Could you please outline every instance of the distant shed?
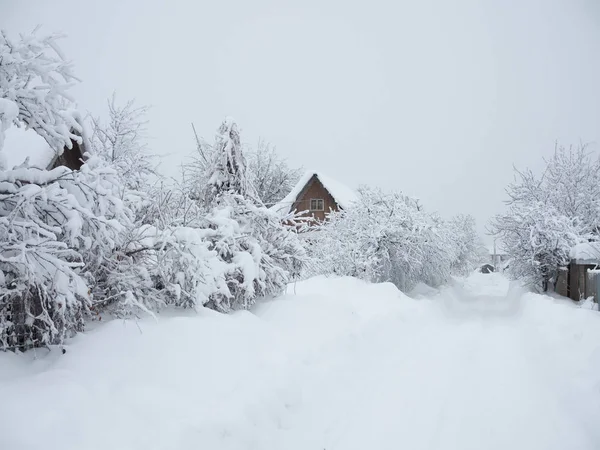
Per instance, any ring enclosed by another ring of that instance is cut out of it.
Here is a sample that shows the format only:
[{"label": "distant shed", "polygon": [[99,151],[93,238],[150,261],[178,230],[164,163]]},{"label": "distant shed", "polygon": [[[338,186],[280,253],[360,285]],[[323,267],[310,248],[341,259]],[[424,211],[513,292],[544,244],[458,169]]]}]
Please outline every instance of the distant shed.
[{"label": "distant shed", "polygon": [[571,249],[570,256],[571,260],[568,267],[562,270],[556,282],[556,291],[560,294],[576,301],[586,298],[593,297],[594,301],[598,302],[599,285],[600,280],[598,276],[598,268],[600,268],[600,242],[587,242],[578,244]]},{"label": "distant shed", "polygon": [[589,243],[582,243],[575,246],[571,251],[571,262],[569,268],[569,289],[570,297],[574,300],[579,300],[583,298],[593,297],[596,302],[598,301],[597,294],[597,274],[596,270],[600,265],[600,242],[591,242]]}]

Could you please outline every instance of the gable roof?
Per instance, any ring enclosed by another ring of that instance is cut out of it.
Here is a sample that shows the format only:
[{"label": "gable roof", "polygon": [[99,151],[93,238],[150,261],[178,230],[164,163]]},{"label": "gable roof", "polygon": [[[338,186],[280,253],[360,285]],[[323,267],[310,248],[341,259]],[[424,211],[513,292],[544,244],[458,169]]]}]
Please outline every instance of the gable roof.
[{"label": "gable roof", "polygon": [[20,166],[28,160],[28,166],[44,170],[48,170],[58,165],[62,165],[68,167],[73,170],[79,170],[83,162],[84,154],[89,151],[89,146],[86,138],[87,132],[83,126],[81,135],[76,129],[71,133],[81,136],[82,142],[71,139],[71,148],[66,147],[59,151],[51,147],[42,136],[33,130],[14,126],[5,131],[5,138],[3,144],[2,152],[7,164],[7,169],[11,170],[16,167]]},{"label": "gable roof", "polygon": [[354,190],[337,181],[318,172],[314,171],[307,171],[299,180],[289,194],[271,208],[273,210],[280,214],[285,214],[289,213],[291,208],[306,185],[313,177],[317,178],[341,208],[346,209],[350,207],[354,202],[358,201],[358,195]]},{"label": "gable roof", "polygon": [[600,242],[587,242],[578,244],[571,248],[570,254],[570,258],[578,264],[596,264],[600,263]]},{"label": "gable roof", "polygon": [[32,129],[26,129],[13,126],[6,130],[3,148],[3,153],[6,159],[8,169],[11,169],[24,163],[27,158],[29,158],[29,166],[41,169],[47,169],[59,155],[57,151],[52,149],[46,141]]}]

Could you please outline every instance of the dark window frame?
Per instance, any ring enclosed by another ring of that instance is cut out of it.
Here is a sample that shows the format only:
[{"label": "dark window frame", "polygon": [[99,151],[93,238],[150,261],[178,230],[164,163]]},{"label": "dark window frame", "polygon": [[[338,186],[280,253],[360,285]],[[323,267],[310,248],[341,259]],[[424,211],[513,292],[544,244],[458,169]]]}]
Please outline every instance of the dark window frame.
[{"label": "dark window frame", "polygon": [[[310,211],[324,211],[324,199],[320,198],[311,198],[309,203]],[[313,202],[316,202],[316,206],[314,209],[313,206]]]}]

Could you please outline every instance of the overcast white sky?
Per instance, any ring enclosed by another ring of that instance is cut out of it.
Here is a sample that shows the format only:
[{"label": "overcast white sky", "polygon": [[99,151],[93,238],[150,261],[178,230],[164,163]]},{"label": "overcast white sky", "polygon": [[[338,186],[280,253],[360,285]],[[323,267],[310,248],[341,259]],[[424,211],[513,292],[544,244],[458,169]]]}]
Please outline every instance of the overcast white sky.
[{"label": "overcast white sky", "polygon": [[600,2],[596,0],[390,0],[216,1],[194,0],[0,0],[0,27],[14,35],[42,23],[44,31],[62,31],[69,35],[61,45],[84,82],[73,91],[81,107],[97,114],[105,111],[105,100],[114,89],[123,100],[130,97],[153,106],[150,127],[153,151],[166,155],[163,168],[171,173],[194,147],[190,121],[209,139],[225,115],[236,117],[246,141],[255,142],[261,136],[272,142],[291,165],[317,169],[351,186],[369,184],[401,191],[420,198],[426,207],[444,214],[469,213],[476,217],[482,231],[488,219],[503,208],[504,188],[512,178],[512,165],[540,167],[542,157],[552,154],[554,143],[600,142]]}]

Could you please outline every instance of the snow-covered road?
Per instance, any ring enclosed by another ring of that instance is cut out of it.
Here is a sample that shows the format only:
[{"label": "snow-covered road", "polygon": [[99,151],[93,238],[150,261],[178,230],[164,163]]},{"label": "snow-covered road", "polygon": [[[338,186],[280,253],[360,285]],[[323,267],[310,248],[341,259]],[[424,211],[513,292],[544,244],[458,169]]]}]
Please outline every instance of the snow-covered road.
[{"label": "snow-covered road", "polygon": [[[535,449],[598,448],[600,433],[585,429],[580,417],[571,414],[561,395],[583,393],[563,391],[562,381],[571,386],[571,381],[545,371],[560,369],[559,361],[552,361],[551,345],[543,340],[540,330],[532,330],[530,322],[517,315],[505,315],[506,311],[476,303],[491,302],[492,297],[473,298],[458,312],[465,313],[465,309],[477,307],[483,314],[474,315],[472,310],[460,321],[456,315],[450,320],[442,315],[433,320],[407,325],[396,317],[378,321],[377,326],[364,335],[361,344],[340,363],[329,368],[327,376],[317,377],[305,387],[306,408],[302,412],[290,439],[282,448],[294,448],[293,443],[306,437],[305,443],[299,448],[356,449],[395,449],[400,448],[423,449]],[[578,401],[589,402],[582,396]]]},{"label": "snow-covered road", "polygon": [[390,285],[368,285],[352,279],[314,279],[300,284],[286,297],[260,305],[255,312],[221,316],[206,311],[197,316],[163,318],[156,324],[149,321],[141,323],[142,335],[134,324],[110,323],[74,340],[66,355],[50,354],[31,362],[31,356],[0,355],[0,449],[263,449],[267,450],[438,449],[600,449],[600,313],[575,307],[568,302],[520,292],[499,275],[475,275],[440,292],[426,292],[414,300],[403,295]]}]

